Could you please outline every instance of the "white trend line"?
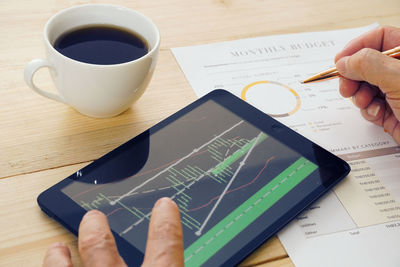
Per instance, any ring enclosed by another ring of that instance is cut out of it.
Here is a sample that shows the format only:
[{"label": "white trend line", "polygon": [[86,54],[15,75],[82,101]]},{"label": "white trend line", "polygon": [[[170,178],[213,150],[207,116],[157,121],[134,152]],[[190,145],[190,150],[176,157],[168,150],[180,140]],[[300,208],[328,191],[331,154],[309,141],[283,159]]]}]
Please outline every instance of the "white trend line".
[{"label": "white trend line", "polygon": [[[170,197],[172,200],[178,195],[185,191],[185,190],[190,188],[193,184],[200,180],[205,176],[210,173],[215,168],[211,168],[205,172],[201,175],[193,180],[192,182],[176,193]],[[253,145],[249,150],[240,164],[234,175],[231,180],[232,181],[240,170],[244,163],[247,159],[254,147],[262,133],[260,131],[260,133],[257,137],[254,144]],[[123,231],[122,231],[120,235],[125,234],[131,230],[134,227],[138,225],[142,222],[143,222],[145,218],[149,218],[152,213],[152,211],[145,215],[145,216],[134,223],[132,224]],[[232,182],[230,182],[225,189],[223,193],[224,195]],[[217,207],[215,206],[214,206],[213,210]],[[202,224],[205,225],[206,221]],[[211,217],[210,213],[208,217]],[[203,226],[199,231],[202,230]],[[221,200],[222,196],[222,194],[220,198]],[[208,221],[209,219],[210,218],[206,219]],[[219,202],[220,200],[216,201]],[[212,210],[211,213],[213,212]],[[196,234],[197,236],[197,231]],[[202,233],[198,234],[199,235]]]},{"label": "white trend line", "polygon": [[117,202],[130,195],[138,189],[142,187],[170,169],[192,155],[192,154],[196,153],[204,147],[211,143],[216,139],[220,137],[234,128],[243,123],[243,119],[230,128],[226,130],[217,136],[216,136],[212,139],[201,146],[197,148],[196,148],[190,153],[165,169],[161,171],[152,177],[141,184],[137,186],[128,192],[122,195],[118,198],[114,200],[110,201],[110,205],[115,205]]},{"label": "white trend line", "polygon": [[251,148],[249,150],[243,159],[239,164],[239,166],[235,172],[232,178],[227,185],[221,195],[218,199],[210,212],[199,229],[199,230],[194,233],[198,236],[200,236],[202,231],[208,222],[214,212],[226,193],[229,188],[235,179],[240,170],[245,164],[245,162],[252,151],[253,149],[256,145],[259,139],[262,134],[262,132],[260,132],[257,137]]},{"label": "white trend line", "polygon": [[[210,173],[213,168],[210,169],[201,175],[197,178],[193,180],[190,184],[179,191],[172,196],[170,198],[173,200],[176,196],[180,194],[184,191],[189,188],[196,182],[200,180],[209,173]],[[124,234],[125,234],[131,230],[131,229],[139,224],[144,221],[144,218],[149,218],[152,213],[152,212],[147,213],[144,217],[132,224],[123,231],[122,230],[121,235]]]}]

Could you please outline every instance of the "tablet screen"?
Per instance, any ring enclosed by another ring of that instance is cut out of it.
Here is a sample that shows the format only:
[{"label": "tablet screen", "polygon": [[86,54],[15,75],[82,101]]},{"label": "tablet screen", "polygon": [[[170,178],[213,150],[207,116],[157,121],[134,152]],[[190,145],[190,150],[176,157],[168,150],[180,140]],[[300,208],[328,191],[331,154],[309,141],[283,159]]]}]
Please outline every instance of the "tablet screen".
[{"label": "tablet screen", "polygon": [[[212,100],[209,100],[162,128],[129,144],[116,155],[87,173],[77,172],[75,180],[61,191],[86,210],[99,209],[107,215],[112,230],[138,249],[144,253],[151,210],[157,199],[167,196],[174,200],[180,209],[185,251],[185,264],[196,266],[212,262],[216,264],[222,263],[236,251],[249,242],[268,226],[276,221],[278,212],[284,213],[296,204],[287,195],[314,173],[319,167],[300,154]],[[317,181],[298,191],[298,195],[306,195],[318,186]]]}]

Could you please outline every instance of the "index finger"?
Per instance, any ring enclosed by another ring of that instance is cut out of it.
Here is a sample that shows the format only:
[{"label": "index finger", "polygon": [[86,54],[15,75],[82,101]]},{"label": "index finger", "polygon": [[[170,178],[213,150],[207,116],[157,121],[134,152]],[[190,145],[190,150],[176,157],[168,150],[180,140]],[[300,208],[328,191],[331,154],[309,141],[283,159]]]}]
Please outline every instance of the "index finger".
[{"label": "index finger", "polygon": [[168,198],[162,198],[157,201],[152,211],[146,248],[145,258],[142,266],[184,266],[183,245],[183,235],[180,220],[179,210],[175,202]]},{"label": "index finger", "polygon": [[337,54],[335,58],[335,63],[341,58],[345,56],[349,56],[360,50],[364,48],[371,48],[380,51],[384,51],[395,47],[400,45],[400,29],[398,28],[387,26],[381,26],[366,33],[354,39],[347,44],[342,51]]}]

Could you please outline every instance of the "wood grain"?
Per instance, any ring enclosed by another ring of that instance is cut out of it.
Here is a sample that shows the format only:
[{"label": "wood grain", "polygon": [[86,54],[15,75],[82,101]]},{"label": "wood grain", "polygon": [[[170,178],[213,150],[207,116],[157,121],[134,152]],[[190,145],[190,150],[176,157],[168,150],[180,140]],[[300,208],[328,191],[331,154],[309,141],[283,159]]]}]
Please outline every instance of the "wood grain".
[{"label": "wood grain", "polygon": [[265,262],[255,266],[259,267],[293,267],[295,266],[292,261],[291,261],[289,257],[286,257],[278,260]]},{"label": "wood grain", "polygon": [[[0,177],[8,177],[13,175],[37,171],[93,160],[99,157],[170,115],[196,99],[195,95],[184,79],[181,71],[169,72],[170,68],[180,70],[170,51],[161,51],[159,58],[159,63],[150,86],[143,96],[128,110],[119,116],[107,119],[96,119],[84,116],[80,114],[68,106],[43,98],[24,86],[24,101],[17,100],[22,93],[17,90],[0,90],[0,114],[4,115],[5,121],[1,120],[2,128],[0,135],[1,144],[0,165]],[[44,87],[52,87],[48,73],[42,73],[42,80],[37,81]],[[11,105],[7,103],[7,98],[15,100]],[[18,109],[12,108],[18,105]]]},{"label": "wood grain", "polygon": [[43,257],[47,248],[54,242],[59,241],[68,244],[72,251],[73,259],[76,264],[79,264],[75,236],[69,232],[42,212],[36,202],[37,196],[44,190],[89,163],[83,163],[39,172],[11,177],[0,180],[0,194],[2,197],[0,204],[0,216],[1,220],[0,239],[0,266],[40,266]]},{"label": "wood grain", "polygon": [[[364,25],[377,21],[383,24],[400,25],[400,3],[396,0],[385,1],[385,6],[376,0],[360,1],[322,1],[315,5],[315,0],[299,1],[197,1],[195,5],[188,1],[176,1],[149,1],[145,4],[138,1],[114,1],[110,3],[123,5],[136,9],[151,17],[159,26],[162,37],[162,47],[158,64],[154,77],[146,93],[132,108],[120,116],[109,119],[94,119],[83,116],[66,106],[44,98],[31,91],[24,83],[22,76],[23,67],[32,58],[43,57],[42,30],[47,19],[59,9],[87,2],[69,1],[41,1],[33,7],[29,1],[18,1],[18,3],[0,3],[0,23],[11,25],[0,30],[6,38],[0,43],[0,70],[5,78],[0,80],[0,152],[0,177],[7,177],[18,174],[37,171],[95,159],[145,129],[196,99],[170,51],[171,47],[290,32],[325,30]],[[43,69],[36,78],[38,84],[44,88],[55,90],[47,72]],[[85,149],[75,154],[76,148]],[[110,135],[112,140],[107,144]],[[181,27],[184,20],[185,27]]]},{"label": "wood grain", "polygon": [[[76,247],[76,237],[56,222],[49,218],[41,211],[36,202],[37,196],[44,190],[88,164],[86,163],[71,165],[29,174],[20,175],[0,180],[0,194],[4,201],[0,201],[0,216],[1,220],[0,237],[0,266],[38,266],[42,259],[48,247],[54,242],[59,241],[68,244],[71,249],[75,266],[80,266],[80,263]],[[247,266],[282,258],[287,257],[286,253],[278,239],[274,237],[251,255],[243,264]]]},{"label": "wood grain", "polygon": [[[400,27],[400,1],[396,0],[366,0],[362,1],[346,0],[327,1],[307,0],[298,1],[294,0],[279,1],[265,0],[163,0],[143,1],[111,0],[107,3],[122,5],[139,11],[150,17],[159,27],[162,39],[159,61],[155,73],[148,89],[141,99],[120,116],[108,119],[95,119],[83,116],[67,106],[41,97],[28,88],[23,81],[23,68],[29,60],[45,56],[42,35],[44,25],[51,15],[64,8],[79,4],[104,2],[100,1],[62,0],[40,0],[36,1],[21,0],[17,1],[0,1],[0,35],[2,39],[0,45],[0,166],[0,266],[39,266],[47,246],[56,240],[68,243],[71,247],[75,266],[81,266],[76,251],[76,238],[42,213],[34,200],[40,192],[61,179],[133,137],[196,99],[195,95],[171,53],[169,48],[276,34],[337,29],[360,26],[376,22]],[[273,238],[250,256],[242,265],[279,266],[293,266],[278,238]],[[35,78],[36,83],[50,91],[55,91],[47,70],[40,70]]]}]

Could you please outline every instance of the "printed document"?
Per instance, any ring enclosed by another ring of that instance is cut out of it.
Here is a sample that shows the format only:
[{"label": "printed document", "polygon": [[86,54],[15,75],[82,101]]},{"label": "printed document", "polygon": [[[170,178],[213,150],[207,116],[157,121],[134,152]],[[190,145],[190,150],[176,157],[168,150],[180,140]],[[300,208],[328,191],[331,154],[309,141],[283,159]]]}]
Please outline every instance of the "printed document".
[{"label": "printed document", "polygon": [[215,89],[224,89],[229,91],[279,121],[347,161],[353,167],[350,175],[334,189],[300,215],[279,233],[279,237],[295,265],[299,267],[322,266],[400,266],[400,149],[394,140],[383,129],[364,120],[350,98],[340,97],[337,78],[321,82],[302,84],[302,80],[320,71],[334,66],[334,56],[352,39],[379,25],[375,24],[365,27],[332,31],[269,36],[218,43],[171,49],[194,91],[200,97]]}]

